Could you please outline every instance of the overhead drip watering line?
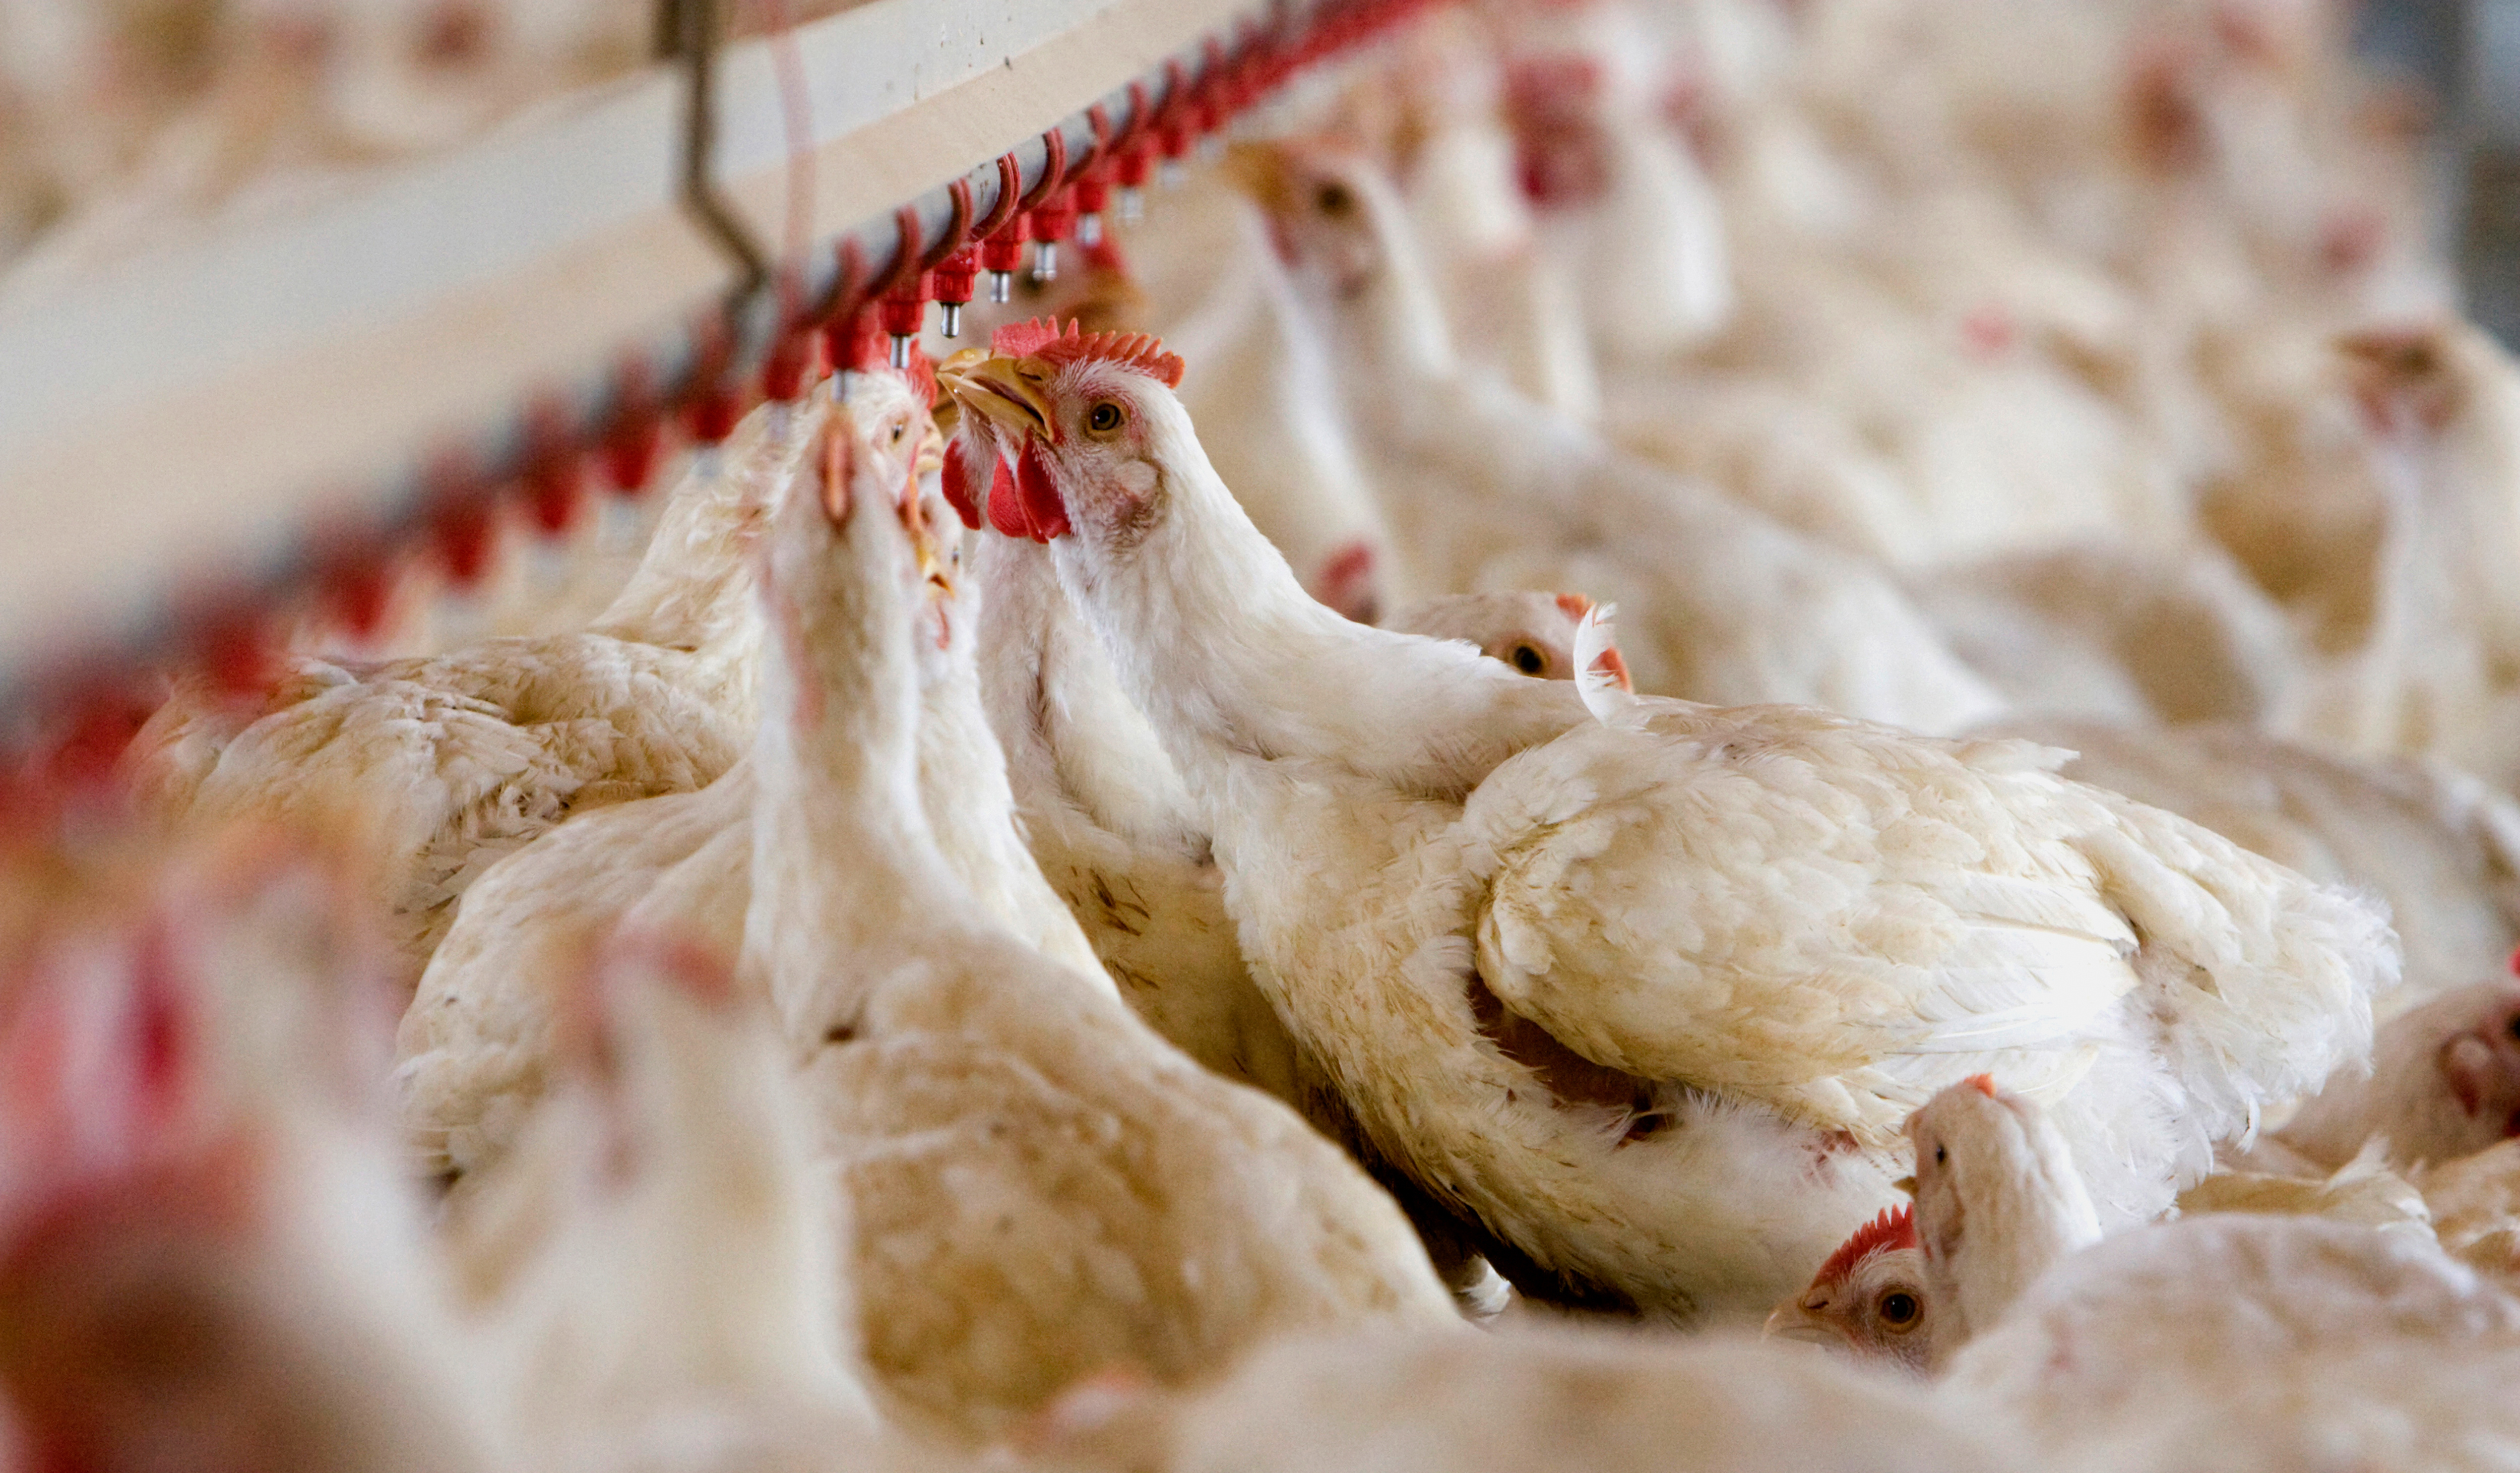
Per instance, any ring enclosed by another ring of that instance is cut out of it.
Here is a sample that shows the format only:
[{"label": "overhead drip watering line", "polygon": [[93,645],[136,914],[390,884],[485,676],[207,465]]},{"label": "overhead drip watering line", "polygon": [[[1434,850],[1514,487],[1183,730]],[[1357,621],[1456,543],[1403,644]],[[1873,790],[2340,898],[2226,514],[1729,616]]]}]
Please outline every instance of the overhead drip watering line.
[{"label": "overhead drip watering line", "polygon": [[[146,571],[148,586],[122,588],[119,608],[83,610],[70,638],[37,646],[0,634],[0,811],[58,804],[52,790],[100,764],[62,760],[65,752],[112,750],[99,735],[126,720],[148,669],[189,667],[244,686],[267,678],[279,627],[309,613],[354,629],[372,623],[388,601],[395,568],[424,553],[457,578],[478,570],[497,513],[512,503],[544,529],[565,529],[590,479],[627,494],[652,478],[672,433],[705,443],[724,437],[751,401],[802,393],[819,358],[845,367],[876,317],[906,346],[935,301],[953,327],[984,270],[996,285],[1023,266],[1055,274],[1058,243],[1132,209],[1147,181],[1300,69],[1364,42],[1435,0],[1277,0],[1255,7],[1215,0],[1104,0],[1077,7],[1079,31],[1107,27],[1095,46],[1062,46],[1068,31],[878,116],[832,117],[832,69],[851,60],[839,37],[873,34],[899,16],[943,14],[954,0],[875,1],[802,26],[791,40],[819,71],[826,187],[845,195],[867,171],[851,141],[974,96],[1004,114],[1050,82],[1152,45],[1150,19],[1214,12],[1216,30],[1173,51],[1004,152],[803,253],[768,251],[717,174],[729,76],[752,77],[740,100],[749,107],[771,60],[753,43],[721,43],[717,0],[658,0],[656,41],[678,80],[674,206],[730,270],[674,332],[592,352],[608,370],[562,369],[518,385],[505,411],[440,413],[425,427],[434,445],[350,494],[335,473],[329,509],[300,470],[247,489],[260,501],[287,500],[288,530],[204,575],[196,564],[214,537],[179,535],[184,516],[237,497],[265,462],[215,435],[174,469],[128,460],[131,433],[71,437],[108,463],[97,491],[112,505],[116,472],[164,498],[165,516],[87,529],[92,544],[138,526],[164,544],[153,562],[114,542],[110,555]],[[421,428],[426,404],[455,397],[444,386],[510,382],[489,370],[422,372],[387,350],[324,362],[339,372],[314,382],[366,414]],[[11,449],[44,435],[84,380],[68,370],[49,376],[54,414],[34,395],[0,410],[0,496],[36,495],[63,483],[58,456],[11,465]],[[0,365],[110,337],[91,328],[131,310],[111,299],[65,312],[50,336],[0,321]],[[160,392],[217,378],[183,372],[185,347],[213,364],[233,334],[177,323],[151,364]],[[338,264],[410,317],[415,275],[351,255]],[[534,331],[493,315],[489,338],[456,340],[453,354],[518,361],[517,345],[542,345]],[[299,426],[338,431],[311,404],[266,399],[253,406],[280,421],[257,448],[284,447]],[[448,177],[472,171],[519,195],[488,166],[519,152],[510,139],[422,168]],[[13,594],[0,580],[1,631],[52,613],[41,589]],[[296,279],[247,260],[291,310],[323,314]],[[93,364],[87,378],[145,401],[125,354]],[[596,104],[635,122],[645,94],[635,91]],[[401,318],[365,328],[369,340],[403,332]],[[556,306],[518,297],[510,318]],[[384,391],[354,382],[403,373]],[[449,328],[428,343],[447,357]],[[406,227],[382,241],[428,235]]]}]

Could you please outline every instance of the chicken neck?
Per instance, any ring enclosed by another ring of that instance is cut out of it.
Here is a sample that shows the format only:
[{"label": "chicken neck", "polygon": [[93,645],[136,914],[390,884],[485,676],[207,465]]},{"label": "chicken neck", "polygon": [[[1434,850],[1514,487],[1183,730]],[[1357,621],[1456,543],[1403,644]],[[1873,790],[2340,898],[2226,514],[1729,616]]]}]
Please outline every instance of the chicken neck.
[{"label": "chicken neck", "polygon": [[636,570],[591,628],[625,640],[689,651],[714,650],[741,644],[745,660],[758,638],[753,549],[764,524],[782,500],[782,490],[801,472],[815,437],[806,432],[812,418],[788,405],[768,406],[729,443],[698,460],[672,496]]},{"label": "chicken neck", "polygon": [[1150,444],[1167,496],[1166,514],[1130,546],[1117,548],[1085,533],[1053,544],[1061,585],[1101,638],[1132,702],[1144,713],[1212,822],[1230,771],[1238,764],[1303,762],[1376,783],[1405,796],[1459,800],[1501,760],[1586,718],[1579,700],[1563,682],[1533,681],[1466,648],[1352,623],[1309,597],[1276,549],[1259,533],[1207,460],[1180,404],[1166,396],[1148,408],[1157,419]]},{"label": "chicken neck", "polygon": [[1910,1128],[1919,1144],[1915,1224],[1923,1248],[1928,1284],[1947,1331],[1935,1340],[1938,1358],[1998,1323],[2016,1301],[2056,1263],[2099,1239],[2095,1211],[2064,1138],[2038,1108],[2016,1098],[1999,1099],[1965,1083],[1952,1086],[1921,1110]]},{"label": "chicken neck", "polygon": [[979,621],[982,695],[1018,804],[1037,832],[1052,806],[1069,805],[1104,830],[1184,854],[1204,848],[1206,840],[1169,757],[1125,691],[1094,632],[1078,616],[1061,588],[1050,549],[1026,540],[992,535],[980,538],[973,569],[983,592]]},{"label": "chicken neck", "polygon": [[960,891],[941,860],[919,796],[918,675],[911,645],[917,588],[903,538],[882,496],[858,496],[843,529],[832,528],[813,495],[799,495],[779,512],[762,604],[771,634],[760,677],[764,713],[755,739],[752,895],[745,921],[746,969],[767,979],[791,1042],[814,1038],[854,1019],[869,967],[840,969],[835,959],[889,951],[905,916]]}]

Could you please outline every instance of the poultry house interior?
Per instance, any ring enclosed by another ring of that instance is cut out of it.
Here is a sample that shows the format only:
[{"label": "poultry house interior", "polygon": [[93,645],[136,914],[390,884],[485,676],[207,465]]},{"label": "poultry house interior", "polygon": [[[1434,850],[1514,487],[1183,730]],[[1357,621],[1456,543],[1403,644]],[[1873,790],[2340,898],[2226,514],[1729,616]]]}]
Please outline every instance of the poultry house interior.
[{"label": "poultry house interior", "polygon": [[1337,1473],[2520,1469],[2520,3],[2464,0],[0,0],[0,498],[23,514],[1,594],[0,854],[0,1473]]}]

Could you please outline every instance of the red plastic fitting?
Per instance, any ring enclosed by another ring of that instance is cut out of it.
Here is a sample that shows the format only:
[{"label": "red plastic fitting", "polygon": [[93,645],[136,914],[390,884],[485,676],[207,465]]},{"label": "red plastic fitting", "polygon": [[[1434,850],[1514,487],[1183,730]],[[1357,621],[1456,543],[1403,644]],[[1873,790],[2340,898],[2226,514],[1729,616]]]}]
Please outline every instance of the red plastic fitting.
[{"label": "red plastic fitting", "polygon": [[931,295],[939,306],[939,326],[942,336],[950,340],[960,337],[961,309],[973,299],[980,269],[979,247],[966,246],[955,252],[929,273]]}]

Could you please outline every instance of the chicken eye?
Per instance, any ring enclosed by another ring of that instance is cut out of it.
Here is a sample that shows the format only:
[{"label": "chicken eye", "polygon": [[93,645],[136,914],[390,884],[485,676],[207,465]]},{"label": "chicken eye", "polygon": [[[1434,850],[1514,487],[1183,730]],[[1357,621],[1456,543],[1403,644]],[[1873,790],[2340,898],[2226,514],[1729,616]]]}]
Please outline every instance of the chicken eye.
[{"label": "chicken eye", "polygon": [[1316,204],[1319,213],[1331,218],[1341,218],[1354,208],[1354,196],[1346,185],[1336,182],[1326,182],[1317,189]]},{"label": "chicken eye", "polygon": [[1089,411],[1087,421],[1088,429],[1099,434],[1108,434],[1117,430],[1123,421],[1124,415],[1120,407],[1112,401],[1105,400],[1094,404]]},{"label": "chicken eye", "polygon": [[1934,1159],[1937,1165],[1945,1164],[1947,1160],[1947,1151],[1945,1147],[1938,1144],[1934,1151]]},{"label": "chicken eye", "polygon": [[1510,654],[1510,663],[1523,674],[1538,676],[1545,672],[1547,666],[1546,657],[1529,642],[1515,645]]},{"label": "chicken eye", "polygon": [[897,423],[892,428],[890,436],[890,442],[896,444],[904,437],[908,427],[905,423]]},{"label": "chicken eye", "polygon": [[2515,1014],[2509,1021],[2506,1028],[2506,1033],[2516,1041],[2520,1041],[2520,1014]]},{"label": "chicken eye", "polygon": [[1920,1304],[1913,1295],[1904,1290],[1893,1290],[1882,1297],[1877,1306],[1877,1312],[1883,1323],[1895,1327],[1905,1327],[1913,1323],[1920,1315]]}]

